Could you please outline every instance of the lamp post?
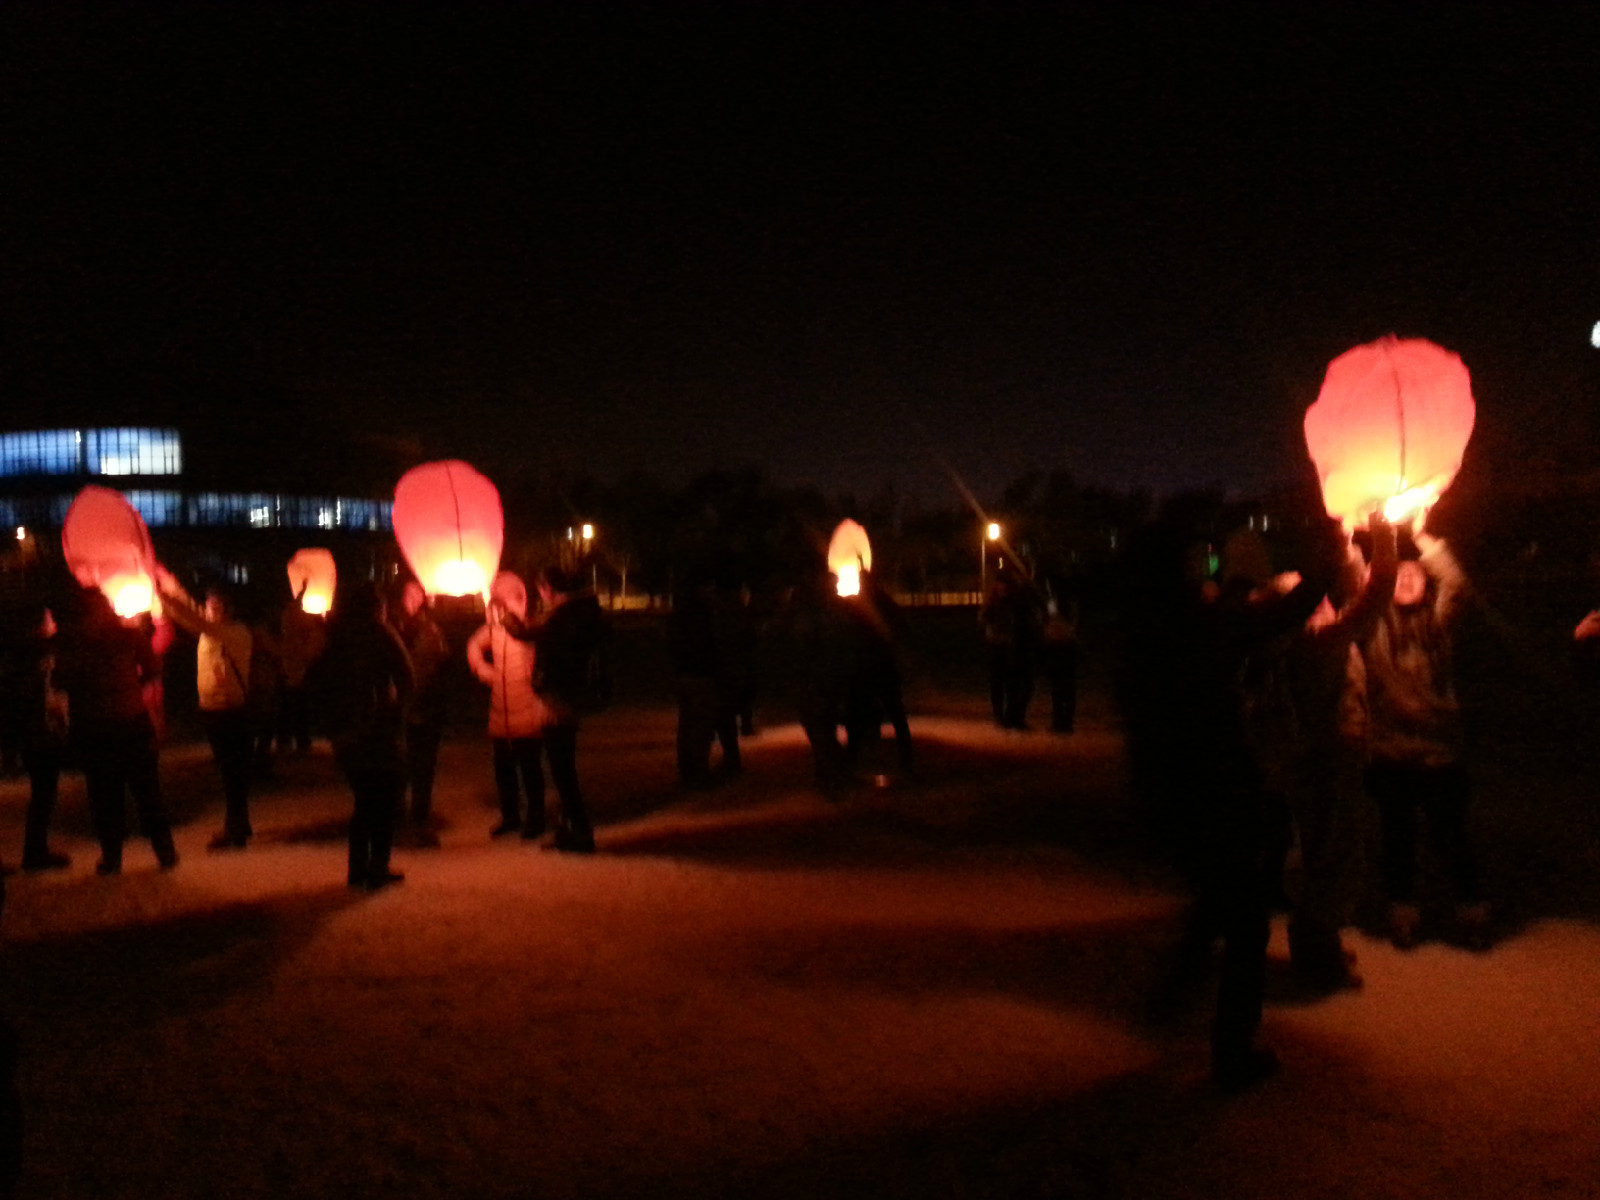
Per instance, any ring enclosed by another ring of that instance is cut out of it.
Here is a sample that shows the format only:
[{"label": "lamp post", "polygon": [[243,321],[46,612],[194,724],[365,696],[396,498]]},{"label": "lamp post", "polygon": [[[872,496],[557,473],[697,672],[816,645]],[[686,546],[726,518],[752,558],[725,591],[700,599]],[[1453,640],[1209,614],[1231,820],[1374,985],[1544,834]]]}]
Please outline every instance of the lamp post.
[{"label": "lamp post", "polygon": [[1002,535],[1002,529],[1000,523],[991,521],[987,523],[980,541],[980,604],[982,604],[986,595],[987,587],[986,581],[987,569],[988,543],[999,541]]},{"label": "lamp post", "polygon": [[592,555],[592,549],[595,536],[595,529],[592,523],[584,523],[578,528],[581,540],[580,551],[581,556],[589,558],[591,569],[591,585],[598,597],[598,587],[597,564]]}]

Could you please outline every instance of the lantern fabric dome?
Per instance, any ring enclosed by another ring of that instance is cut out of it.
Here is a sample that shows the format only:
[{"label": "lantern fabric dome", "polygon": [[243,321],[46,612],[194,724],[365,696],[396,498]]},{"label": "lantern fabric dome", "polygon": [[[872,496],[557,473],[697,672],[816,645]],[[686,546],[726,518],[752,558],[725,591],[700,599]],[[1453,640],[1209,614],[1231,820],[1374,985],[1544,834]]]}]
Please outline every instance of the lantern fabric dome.
[{"label": "lantern fabric dome", "polygon": [[292,595],[299,597],[303,612],[314,615],[326,614],[331,610],[336,588],[337,575],[335,561],[331,552],[324,548],[305,548],[296,552],[287,565],[287,575]]},{"label": "lantern fabric dome", "polygon": [[1304,427],[1308,450],[1319,474],[1327,513],[1352,528],[1376,507],[1383,506],[1391,520],[1401,520],[1429,507],[1455,478],[1474,426],[1476,412],[1467,369],[1457,355],[1425,339],[1399,339],[1392,335],[1347,351],[1330,363],[1318,398],[1306,411]]},{"label": "lantern fabric dome", "polygon": [[95,485],[86,486],[72,502],[62,526],[62,547],[66,564],[81,586],[101,588],[119,616],[128,617],[152,610],[154,602],[155,555],[148,528],[140,515],[119,491]]},{"label": "lantern fabric dome", "polygon": [[503,514],[499,493],[492,482],[464,461],[446,460],[423,464],[406,473],[396,486],[392,523],[398,545],[419,582],[430,595],[486,595],[498,568],[503,545]]}]

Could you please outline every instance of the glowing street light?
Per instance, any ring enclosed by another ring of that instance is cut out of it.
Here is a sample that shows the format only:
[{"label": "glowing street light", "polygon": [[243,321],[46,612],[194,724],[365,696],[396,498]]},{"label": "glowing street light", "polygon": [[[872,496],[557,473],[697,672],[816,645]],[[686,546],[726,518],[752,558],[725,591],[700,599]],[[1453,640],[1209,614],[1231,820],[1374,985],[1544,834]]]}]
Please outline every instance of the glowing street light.
[{"label": "glowing street light", "polygon": [[988,543],[999,543],[1003,532],[1000,522],[987,522],[983,537],[980,541],[980,604],[987,591],[987,565]]}]

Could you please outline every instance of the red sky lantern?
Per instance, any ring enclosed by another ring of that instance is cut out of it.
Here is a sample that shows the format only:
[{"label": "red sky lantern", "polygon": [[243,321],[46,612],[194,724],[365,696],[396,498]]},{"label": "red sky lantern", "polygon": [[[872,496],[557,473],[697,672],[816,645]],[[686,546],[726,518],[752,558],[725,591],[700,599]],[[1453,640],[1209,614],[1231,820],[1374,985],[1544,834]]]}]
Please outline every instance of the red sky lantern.
[{"label": "red sky lantern", "polygon": [[503,542],[503,514],[499,493],[492,482],[463,461],[451,460],[426,463],[407,472],[396,486],[392,525],[400,548],[415,575],[430,595],[460,596],[487,595],[499,565]]},{"label": "red sky lantern", "polygon": [[330,611],[334,598],[337,574],[333,554],[325,548],[305,548],[296,552],[287,565],[287,573],[292,595],[299,597],[303,611],[312,615],[323,615]]},{"label": "red sky lantern", "polygon": [[1326,511],[1352,530],[1381,504],[1391,522],[1424,514],[1453,481],[1475,424],[1475,408],[1468,372],[1458,356],[1424,339],[1399,339],[1392,335],[1348,351],[1330,363],[1317,401],[1306,412],[1304,425],[1307,447],[1320,475]]},{"label": "red sky lantern", "polygon": [[154,602],[155,557],[149,531],[140,515],[119,491],[90,484],[78,494],[68,511],[62,529],[63,554],[69,569],[83,587],[100,587],[119,616],[129,617],[150,611]]},{"label": "red sky lantern", "polygon": [[872,555],[870,543],[864,528],[854,520],[846,519],[839,524],[831,538],[827,557],[829,570],[838,577],[837,589],[839,596],[852,596],[860,593],[860,572],[872,569]]}]

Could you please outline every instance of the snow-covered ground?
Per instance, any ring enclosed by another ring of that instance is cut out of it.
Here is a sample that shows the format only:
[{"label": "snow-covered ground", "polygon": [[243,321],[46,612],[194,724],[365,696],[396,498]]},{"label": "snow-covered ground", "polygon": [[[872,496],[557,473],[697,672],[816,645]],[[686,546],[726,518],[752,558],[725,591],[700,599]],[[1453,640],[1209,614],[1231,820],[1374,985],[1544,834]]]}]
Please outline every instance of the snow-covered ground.
[{"label": "snow-covered ground", "polygon": [[[1600,1195],[1600,934],[1584,904],[1526,905],[1487,955],[1432,942],[1408,954],[1356,934],[1367,988],[1311,1004],[1288,986],[1280,927],[1266,1032],[1286,1069],[1254,1093],[1226,1100],[1207,1084],[1203,1003],[1174,1029],[1141,1020],[1181,904],[1136,848],[1114,728],[1095,705],[1075,736],[1000,734],[972,701],[912,719],[921,750],[917,780],[871,779],[837,803],[813,794],[798,729],[776,724],[746,744],[746,775],[716,791],[685,796],[672,785],[672,716],[663,707],[612,710],[585,727],[579,759],[599,828],[599,854],[576,858],[486,836],[495,818],[486,744],[468,734],[447,743],[441,773],[442,849],[397,851],[404,884],[371,896],[343,886],[346,798],[325,752],[290,761],[253,802],[257,841],[242,855],[206,854],[221,809],[204,749],[172,746],[163,759],[182,863],[160,875],[142,842],[130,843],[123,877],[97,878],[79,779],[68,777],[58,824],[70,872],[9,880],[0,1000],[24,1039],[21,1080],[28,1116],[24,1197],[672,1196],[1583,1197]],[[1558,797],[1569,836],[1545,851],[1580,875],[1598,866],[1578,781]],[[0,845],[15,863],[26,785],[0,783]],[[1487,830],[1545,827],[1485,801]]]}]

